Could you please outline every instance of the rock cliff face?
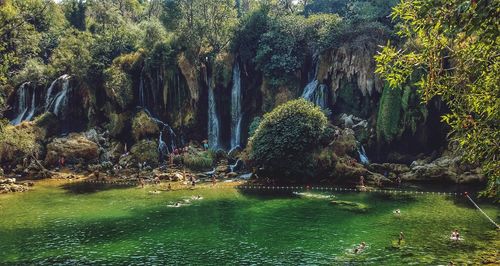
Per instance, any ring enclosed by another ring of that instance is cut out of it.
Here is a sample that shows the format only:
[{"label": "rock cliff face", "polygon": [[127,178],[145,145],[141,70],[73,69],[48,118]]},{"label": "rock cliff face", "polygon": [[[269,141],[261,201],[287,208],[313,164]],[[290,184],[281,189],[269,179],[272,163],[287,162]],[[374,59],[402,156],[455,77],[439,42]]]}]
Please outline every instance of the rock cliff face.
[{"label": "rock cliff face", "polygon": [[[55,114],[59,122],[59,133],[78,132],[96,126],[107,129],[112,138],[130,146],[143,139],[158,140],[162,128],[158,128],[162,122],[173,128],[173,133],[162,139],[169,147],[182,146],[189,140],[201,141],[207,138],[214,147],[228,150],[237,144],[245,147],[250,123],[255,117],[260,117],[278,105],[298,97],[303,97],[327,109],[331,120],[338,125],[346,125],[340,119],[342,115],[356,117],[363,121],[362,127],[355,129],[357,141],[366,148],[368,156],[380,161],[410,162],[420,153],[427,153],[443,144],[444,133],[431,130],[439,127],[439,116],[442,110],[436,103],[422,107],[418,105],[418,95],[412,88],[390,93],[375,73],[375,62],[373,58],[377,51],[378,45],[385,44],[388,38],[383,32],[369,32],[341,39],[329,49],[308,57],[302,66],[287,84],[277,87],[271,86],[255,66],[248,62],[242,62],[238,54],[222,53],[201,58],[191,58],[181,52],[170,62],[156,63],[145,57],[140,51],[119,57],[107,71],[105,83],[91,86],[66,75],[59,77],[46,88],[27,89],[26,84],[13,93],[10,101],[15,107],[10,117],[15,120],[25,111],[29,113],[34,110],[33,118],[44,111]],[[142,123],[148,119],[140,119],[141,110],[147,112],[149,119],[155,119],[154,123]],[[31,102],[34,98],[36,108],[31,108]],[[413,154],[404,158],[406,152]],[[32,119],[30,115],[21,117]]]}]

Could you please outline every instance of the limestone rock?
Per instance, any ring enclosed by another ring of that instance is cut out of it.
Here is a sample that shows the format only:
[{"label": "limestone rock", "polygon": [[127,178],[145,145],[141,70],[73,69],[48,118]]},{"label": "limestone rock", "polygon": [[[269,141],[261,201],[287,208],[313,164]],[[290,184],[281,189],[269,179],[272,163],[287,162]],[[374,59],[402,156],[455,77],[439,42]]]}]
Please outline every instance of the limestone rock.
[{"label": "limestone rock", "polygon": [[412,163],[410,167],[410,171],[402,175],[402,180],[413,181],[450,181],[456,183],[469,183],[485,181],[485,177],[481,173],[479,168],[462,163],[461,156],[450,154],[446,154],[428,163],[424,161],[417,161]]},{"label": "limestone rock", "polygon": [[45,161],[48,165],[56,165],[60,157],[61,156],[65,156],[67,163],[73,163],[82,161],[85,162],[93,162],[97,161],[99,148],[97,144],[84,136],[86,135],[79,133],[70,133],[67,137],[57,138],[47,145],[47,153]]}]

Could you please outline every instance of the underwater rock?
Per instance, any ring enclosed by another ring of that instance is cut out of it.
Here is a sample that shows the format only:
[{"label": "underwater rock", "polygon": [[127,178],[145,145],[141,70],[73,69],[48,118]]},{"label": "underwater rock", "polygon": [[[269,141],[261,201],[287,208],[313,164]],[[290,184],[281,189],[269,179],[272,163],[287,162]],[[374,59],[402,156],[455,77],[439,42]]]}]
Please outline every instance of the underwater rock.
[{"label": "underwater rock", "polygon": [[346,201],[338,200],[335,200],[331,201],[331,204],[336,206],[341,209],[344,210],[355,212],[359,212],[363,213],[368,211],[369,209],[370,208],[366,205],[361,203]]},{"label": "underwater rock", "polygon": [[56,165],[60,157],[63,155],[68,163],[73,163],[81,161],[86,162],[90,162],[97,161],[99,148],[97,144],[87,138],[84,134],[80,133],[70,133],[67,137],[57,138],[47,145],[47,154],[45,159],[46,165]]}]

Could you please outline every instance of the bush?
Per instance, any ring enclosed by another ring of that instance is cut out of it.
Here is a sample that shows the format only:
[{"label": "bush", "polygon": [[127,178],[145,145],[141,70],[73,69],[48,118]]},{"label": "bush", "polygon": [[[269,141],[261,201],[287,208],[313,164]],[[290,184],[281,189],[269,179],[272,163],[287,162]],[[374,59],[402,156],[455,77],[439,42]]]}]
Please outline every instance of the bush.
[{"label": "bush", "polygon": [[303,99],[297,99],[279,106],[269,113],[265,115],[256,131],[254,136],[250,140],[250,159],[257,167],[264,167],[264,173],[281,179],[286,178],[295,179],[299,177],[309,177],[313,175],[315,164],[313,158],[313,153],[318,148],[322,136],[327,126],[328,122],[326,117],[319,107]]},{"label": "bush", "polygon": [[32,123],[26,122],[20,124],[16,126],[8,125],[6,121],[0,121],[0,162],[11,162],[14,166],[16,162],[20,162],[22,158],[36,154],[39,151],[40,147],[37,141],[40,140],[41,130]]},{"label": "bush", "polygon": [[204,170],[208,170],[212,169],[213,161],[214,161],[213,154],[214,153],[210,152],[207,151],[205,152],[194,154],[189,154],[183,155],[183,162],[186,167],[192,170],[202,171]]},{"label": "bush", "polygon": [[254,117],[249,127],[249,131],[248,134],[249,138],[253,136],[255,133],[261,122],[261,117]]},{"label": "bush", "polygon": [[158,149],[158,145],[156,141],[146,140],[142,140],[132,146],[131,150],[131,154],[134,161],[138,163],[146,162],[149,164],[156,165],[158,162],[159,156]]}]

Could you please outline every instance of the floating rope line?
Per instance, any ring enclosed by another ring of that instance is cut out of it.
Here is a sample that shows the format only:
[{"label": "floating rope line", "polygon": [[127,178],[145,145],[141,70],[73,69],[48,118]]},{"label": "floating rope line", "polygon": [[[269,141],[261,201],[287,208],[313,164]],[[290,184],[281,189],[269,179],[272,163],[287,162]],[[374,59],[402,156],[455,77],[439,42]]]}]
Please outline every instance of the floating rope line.
[{"label": "floating rope line", "polygon": [[[423,191],[407,190],[385,189],[371,189],[349,188],[339,187],[297,186],[274,186],[252,185],[236,185],[229,183],[221,182],[217,182],[214,188],[230,187],[234,187],[238,189],[251,190],[266,190],[289,191],[297,190],[308,191],[317,191],[348,192],[380,193],[391,194],[427,195],[452,196],[461,196],[465,194],[460,192],[443,192]],[[82,182],[96,184],[109,184],[116,185],[135,186],[140,185],[140,181],[115,181],[93,180],[82,180]],[[155,182],[146,180],[143,182],[153,184]],[[467,195],[468,199],[472,201],[472,199]],[[475,207],[479,208],[475,203]],[[210,182],[206,182],[208,185]],[[488,217],[491,222],[492,220]],[[495,223],[497,227],[499,226]]]},{"label": "floating rope line", "polygon": [[422,191],[407,190],[385,189],[365,189],[355,188],[333,187],[321,187],[315,186],[311,187],[307,186],[275,186],[253,185],[238,185],[234,187],[239,189],[254,190],[292,190],[315,191],[350,192],[362,192],[369,193],[367,192],[375,193],[398,194],[423,195],[456,196],[463,195],[463,193],[453,192],[444,192]]},{"label": "floating rope line", "polygon": [[497,229],[500,229],[499,225],[495,222],[480,208],[472,199],[468,194],[466,191],[464,194],[481,213],[493,224],[495,225]]}]

